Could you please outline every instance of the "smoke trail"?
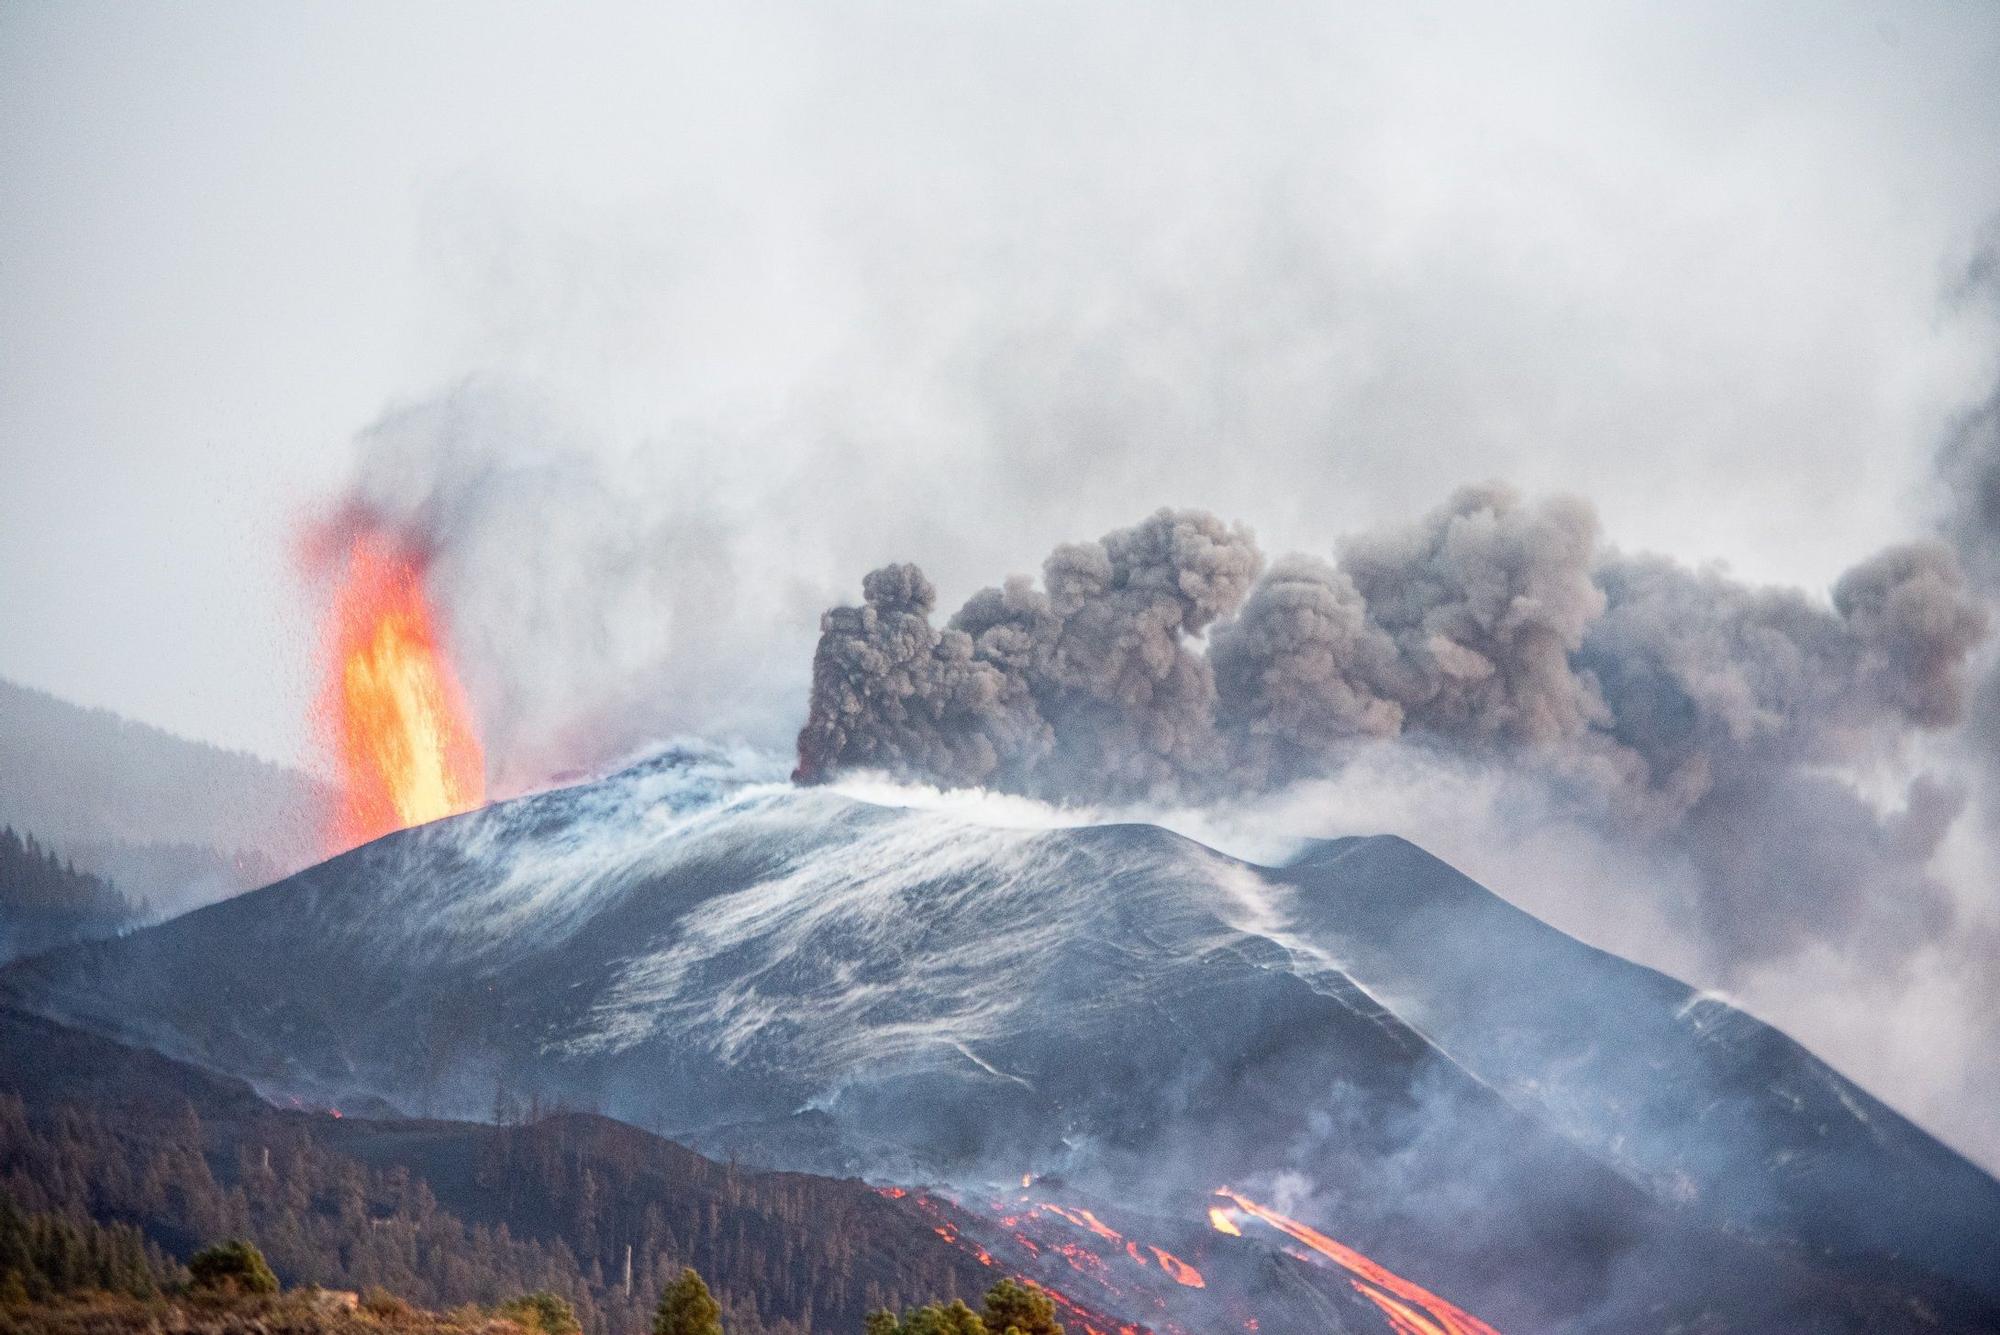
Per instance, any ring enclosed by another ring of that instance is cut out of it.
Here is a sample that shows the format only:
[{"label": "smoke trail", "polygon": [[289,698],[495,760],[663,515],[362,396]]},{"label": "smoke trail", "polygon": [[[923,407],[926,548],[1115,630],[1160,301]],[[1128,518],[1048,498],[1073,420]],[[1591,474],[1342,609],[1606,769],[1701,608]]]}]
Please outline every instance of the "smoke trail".
[{"label": "smoke trail", "polygon": [[[1940,527],[1959,554],[1972,580],[1987,598],[2000,598],[2000,375],[1986,398],[1961,416],[1938,453],[1937,470],[1948,504]],[[1967,740],[1989,788],[2000,786],[2000,664],[1990,664],[1974,696]],[[1995,232],[1967,266],[1957,295],[1960,303],[1983,307],[1987,317],[2000,319],[2000,231]],[[1988,803],[1990,818],[2000,820],[2000,804]]]}]

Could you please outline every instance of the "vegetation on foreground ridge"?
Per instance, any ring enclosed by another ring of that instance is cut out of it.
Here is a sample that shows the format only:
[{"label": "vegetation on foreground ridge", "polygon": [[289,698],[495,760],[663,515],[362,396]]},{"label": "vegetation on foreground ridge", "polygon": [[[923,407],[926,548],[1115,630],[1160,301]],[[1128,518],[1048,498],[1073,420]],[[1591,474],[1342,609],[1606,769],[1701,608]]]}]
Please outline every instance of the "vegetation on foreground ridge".
[{"label": "vegetation on foreground ridge", "polygon": [[[464,1304],[443,1312],[424,1311],[379,1287],[361,1293],[308,1286],[285,1292],[259,1249],[246,1239],[232,1239],[201,1250],[181,1270],[122,1232],[21,1212],[0,1195],[0,1335],[389,1335],[581,1335],[582,1327],[568,1300],[548,1290],[522,1294],[491,1306]],[[899,1317],[886,1309],[869,1316],[864,1335],[1065,1335],[1049,1298],[1038,1289],[1003,1280],[987,1293],[983,1313],[959,1301],[916,1308]],[[725,1335],[721,1309],[694,1268],[685,1268],[661,1293],[651,1325],[651,1335]]]},{"label": "vegetation on foreground ridge", "polygon": [[183,1270],[140,1241],[133,1230],[101,1227],[45,1214],[25,1214],[0,1195],[0,1335],[260,1335],[365,1335],[388,1331],[416,1335],[582,1335],[575,1312],[564,1298],[546,1291],[522,1294],[490,1307],[467,1303],[442,1313],[424,1311],[379,1287],[360,1293],[306,1286],[285,1292],[256,1244],[235,1238],[196,1252]]},{"label": "vegetation on foreground ridge", "polygon": [[555,1112],[497,1125],[404,1119],[381,1121],[271,1108],[244,1085],[0,1006],[0,1194],[20,1215],[46,1215],[67,1268],[90,1263],[65,1283],[150,1300],[187,1279],[181,1264],[220,1239],[253,1239],[282,1285],[366,1293],[378,1286],[419,1310],[451,1314],[471,1303],[486,1312],[525,1294],[554,1293],[573,1308],[585,1335],[636,1335],[649,1329],[660,1292],[689,1265],[710,1283],[729,1335],[791,1335],[859,1331],[869,1311],[982,1291],[992,1277],[976,1260],[938,1241],[926,1216],[855,1181],[737,1169],[636,1128],[587,1114]]}]

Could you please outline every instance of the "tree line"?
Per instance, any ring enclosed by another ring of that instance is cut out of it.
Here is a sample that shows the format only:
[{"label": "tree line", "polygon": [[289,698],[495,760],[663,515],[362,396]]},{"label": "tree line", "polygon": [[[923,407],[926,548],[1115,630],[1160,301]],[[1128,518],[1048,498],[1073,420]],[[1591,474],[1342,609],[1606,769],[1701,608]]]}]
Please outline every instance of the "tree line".
[{"label": "tree line", "polygon": [[[112,1230],[119,1243],[63,1244],[64,1256],[110,1249],[125,1258],[121,1279],[100,1286],[126,1292],[165,1284],[173,1257],[189,1257],[218,1238],[253,1238],[284,1282],[363,1291],[378,1287],[427,1308],[496,1304],[527,1292],[559,1295],[589,1332],[638,1330],[655,1316],[654,1301],[691,1265],[716,1284],[715,1301],[732,1335],[793,1335],[861,1327],[866,1314],[940,1295],[947,1301],[984,1283],[965,1258],[937,1246],[927,1227],[858,1185],[796,1175],[744,1173],[618,1124],[573,1115],[519,1127],[341,1123],[300,1113],[204,1122],[191,1106],[178,1118],[118,1116],[66,1105],[31,1109],[18,1096],[0,1095],[0,1192],[17,1216],[59,1221],[67,1228]],[[449,1184],[451,1204],[440,1203],[430,1177]],[[136,1260],[134,1237],[152,1249]]]},{"label": "tree line", "polygon": [[144,900],[134,903],[107,879],[82,871],[31,835],[18,833],[9,825],[0,831],[0,960],[36,953],[70,941],[112,934],[143,921],[151,913]]},{"label": "tree line", "polygon": [[[101,1293],[148,1300],[168,1292],[224,1298],[273,1296],[283,1287],[260,1248],[247,1238],[228,1239],[196,1251],[183,1269],[129,1225],[100,1226],[45,1213],[25,1214],[0,1195],[0,1313],[66,1297]],[[1005,1279],[988,1290],[980,1312],[959,1301],[929,1304],[900,1314],[886,1309],[869,1314],[861,1335],[1065,1335],[1051,1299],[1038,1288]],[[721,1309],[697,1269],[686,1267],[661,1291],[650,1322],[651,1335],[726,1335]],[[571,1302],[553,1291],[539,1290],[515,1296],[486,1309],[531,1335],[582,1335],[582,1325]],[[401,1297],[377,1286],[357,1303],[375,1317],[406,1318],[414,1311]]]}]

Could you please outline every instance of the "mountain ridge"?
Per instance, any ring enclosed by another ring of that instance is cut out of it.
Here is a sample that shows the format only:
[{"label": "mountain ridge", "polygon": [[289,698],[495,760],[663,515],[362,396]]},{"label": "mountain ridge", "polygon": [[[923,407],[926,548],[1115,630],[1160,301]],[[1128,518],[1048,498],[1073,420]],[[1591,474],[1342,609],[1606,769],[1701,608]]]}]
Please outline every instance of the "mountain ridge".
[{"label": "mountain ridge", "polygon": [[[1279,866],[1248,863],[1146,824],[1010,829],[741,777],[719,756],[694,748],[583,786],[528,797],[379,840],[275,885],[107,945],[74,948],[0,972],[0,986],[24,1004],[323,1102],[365,1094],[411,1109],[478,1111],[503,1087],[550,1091],[668,1131],[717,1135],[780,1168],[878,1162],[907,1180],[982,1181],[1050,1171],[1136,1209],[1186,1211],[1218,1185],[1300,1179],[1304,1205],[1419,1274],[1470,1275],[1474,1297],[1531,1328],[1590,1321],[1598,1285],[1674,1303],[1662,1269],[1678,1248],[1767,1248],[1900,1275],[1951,1310],[1999,1304],[1990,1237],[2000,1237],[2000,1185],[1752,1016],[1703,1008],[1704,1030],[1687,1024],[1692,988],[1566,937],[1394,835],[1307,845]],[[1775,1070],[1804,1115],[1738,1081]],[[1517,1268],[1536,1268],[1573,1292],[1521,1295]],[[1896,1187],[1869,1214],[1862,1186],[1892,1169]],[[1712,1085],[1735,1101],[1705,1113],[1696,1095]],[[825,1118],[803,1137],[789,1131],[806,1110]]]},{"label": "mountain ridge", "polygon": [[108,876],[134,898],[149,898],[158,909],[176,911],[269,881],[309,864],[324,852],[318,814],[328,809],[327,789],[311,776],[250,753],[209,745],[108,710],[74,704],[50,692],[0,678],[0,820],[55,844],[86,869]]}]

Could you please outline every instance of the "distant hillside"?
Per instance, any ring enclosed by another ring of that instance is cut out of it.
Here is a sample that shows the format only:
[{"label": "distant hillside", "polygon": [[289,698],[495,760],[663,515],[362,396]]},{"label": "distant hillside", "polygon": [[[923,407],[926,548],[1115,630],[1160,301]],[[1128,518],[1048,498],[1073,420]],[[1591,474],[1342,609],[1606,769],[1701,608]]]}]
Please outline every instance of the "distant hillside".
[{"label": "distant hillside", "polygon": [[132,899],[146,899],[159,911],[172,912],[267,882],[314,860],[320,851],[317,813],[324,809],[324,790],[309,775],[248,755],[189,740],[104,710],[80,707],[38,690],[0,680],[0,823],[33,832],[83,869],[108,877]]},{"label": "distant hillside", "polygon": [[0,961],[28,955],[72,941],[105,936],[138,924],[147,913],[146,907],[127,898],[108,879],[80,870],[29,835],[18,834],[11,826],[0,826]]}]

